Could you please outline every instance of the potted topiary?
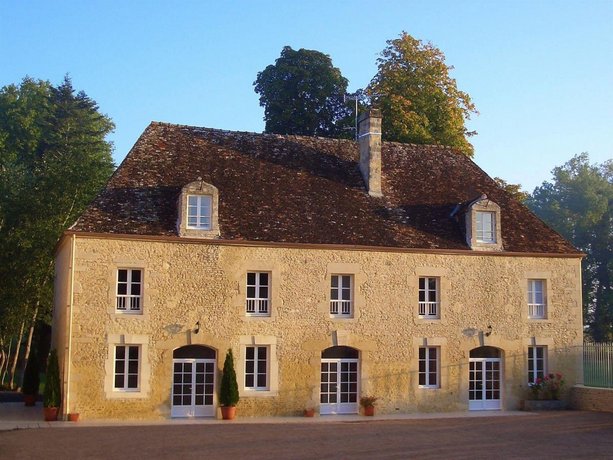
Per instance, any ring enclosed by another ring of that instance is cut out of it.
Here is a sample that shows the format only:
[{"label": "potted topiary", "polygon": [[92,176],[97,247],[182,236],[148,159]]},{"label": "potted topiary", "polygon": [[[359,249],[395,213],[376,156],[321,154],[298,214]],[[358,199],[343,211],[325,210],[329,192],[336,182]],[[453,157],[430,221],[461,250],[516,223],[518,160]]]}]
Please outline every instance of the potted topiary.
[{"label": "potted topiary", "polygon": [[25,406],[31,407],[34,406],[38,397],[38,393],[40,381],[38,357],[34,347],[32,348],[24,373],[22,392],[24,398]]},{"label": "potted topiary", "polygon": [[378,399],[377,397],[373,396],[365,395],[360,398],[360,404],[363,408],[364,414],[366,416],[374,416],[375,407],[375,403]]},{"label": "potted topiary", "polygon": [[219,399],[221,406],[222,418],[225,420],[231,420],[235,417],[236,407],[235,407],[239,400],[238,384],[237,381],[232,350],[228,349],[224,363],[222,378],[220,388]]},{"label": "potted topiary", "polygon": [[61,401],[59,368],[56,349],[51,350],[47,364],[47,368],[44,395],[44,413],[45,421],[53,421],[57,420]]}]

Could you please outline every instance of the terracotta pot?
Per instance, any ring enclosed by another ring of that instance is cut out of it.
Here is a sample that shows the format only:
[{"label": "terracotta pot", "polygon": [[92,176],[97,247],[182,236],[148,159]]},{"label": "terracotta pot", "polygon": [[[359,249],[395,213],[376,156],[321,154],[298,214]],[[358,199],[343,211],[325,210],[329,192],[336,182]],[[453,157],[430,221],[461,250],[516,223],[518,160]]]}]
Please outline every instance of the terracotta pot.
[{"label": "terracotta pot", "polygon": [[23,397],[25,406],[30,407],[35,406],[37,398],[37,395],[28,395],[24,394]]},{"label": "terracotta pot", "polygon": [[221,407],[222,419],[225,420],[231,420],[235,418],[236,411],[236,407],[234,406],[223,406]]},{"label": "terracotta pot", "polygon": [[367,416],[374,416],[375,411],[375,407],[373,406],[366,406],[362,409],[364,409],[364,415]]},{"label": "terracotta pot", "polygon": [[304,416],[307,417],[314,417],[315,413],[315,409],[311,408],[304,410]]},{"label": "terracotta pot", "polygon": [[79,413],[70,413],[68,416],[68,420],[71,422],[77,422],[79,418]]},{"label": "terracotta pot", "polygon": [[59,408],[55,407],[45,407],[44,410],[44,420],[47,421],[57,421],[58,417]]}]

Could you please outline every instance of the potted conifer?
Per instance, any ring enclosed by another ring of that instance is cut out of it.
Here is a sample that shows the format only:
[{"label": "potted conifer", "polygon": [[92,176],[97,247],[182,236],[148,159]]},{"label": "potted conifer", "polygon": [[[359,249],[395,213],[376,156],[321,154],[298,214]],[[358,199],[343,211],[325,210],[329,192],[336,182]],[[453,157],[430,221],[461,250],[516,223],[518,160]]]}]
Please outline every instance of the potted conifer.
[{"label": "potted conifer", "polygon": [[44,395],[44,413],[45,421],[57,421],[61,400],[60,385],[59,367],[56,349],[52,349],[49,356],[47,367]]},{"label": "potted conifer", "polygon": [[222,418],[225,420],[231,420],[235,417],[236,407],[235,407],[239,400],[238,384],[237,381],[232,350],[228,349],[224,363],[223,372],[220,388],[219,400],[221,405]]},{"label": "potted conifer", "polygon": [[22,389],[25,405],[29,407],[35,406],[38,395],[40,381],[38,356],[35,348],[32,348],[29,357],[24,373]]}]

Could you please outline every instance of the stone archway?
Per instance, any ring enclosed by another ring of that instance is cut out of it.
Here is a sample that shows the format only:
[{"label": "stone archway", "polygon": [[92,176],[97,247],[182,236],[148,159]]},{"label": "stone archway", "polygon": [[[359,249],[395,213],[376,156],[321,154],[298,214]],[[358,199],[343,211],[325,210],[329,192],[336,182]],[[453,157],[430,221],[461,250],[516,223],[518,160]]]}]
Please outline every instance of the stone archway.
[{"label": "stone archway", "polygon": [[499,348],[488,346],[481,346],[470,351],[469,366],[469,410],[500,410],[502,406],[502,384],[503,380],[502,375],[503,370],[502,361],[502,353]]},{"label": "stone archway", "polygon": [[173,382],[171,392],[171,417],[191,417],[214,416],[216,411],[215,404],[215,380],[217,351],[213,348],[201,345],[188,345],[173,350]]},{"label": "stone archway", "polygon": [[358,413],[359,409],[358,401],[360,365],[359,350],[346,346],[333,346],[322,351],[321,360],[320,411],[321,415],[330,414],[353,414]]}]

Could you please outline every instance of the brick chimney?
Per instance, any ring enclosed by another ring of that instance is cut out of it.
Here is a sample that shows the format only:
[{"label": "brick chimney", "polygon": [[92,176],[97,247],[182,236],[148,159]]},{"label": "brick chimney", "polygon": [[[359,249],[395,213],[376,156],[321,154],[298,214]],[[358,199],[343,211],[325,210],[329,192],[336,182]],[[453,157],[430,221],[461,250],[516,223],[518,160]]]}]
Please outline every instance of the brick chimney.
[{"label": "brick chimney", "polygon": [[382,117],[380,109],[371,109],[361,114],[358,120],[358,135],[360,154],[360,170],[366,184],[369,195],[377,197],[382,197],[381,184],[381,127]]}]

